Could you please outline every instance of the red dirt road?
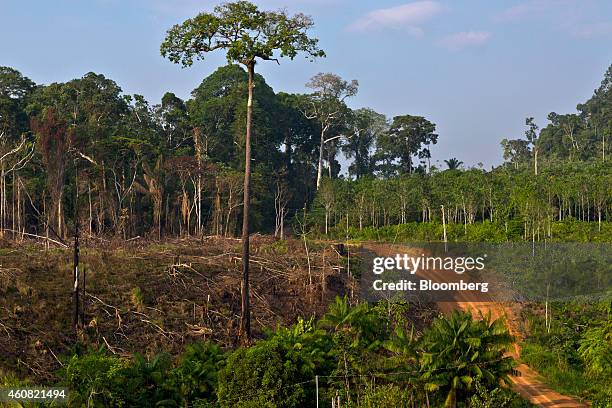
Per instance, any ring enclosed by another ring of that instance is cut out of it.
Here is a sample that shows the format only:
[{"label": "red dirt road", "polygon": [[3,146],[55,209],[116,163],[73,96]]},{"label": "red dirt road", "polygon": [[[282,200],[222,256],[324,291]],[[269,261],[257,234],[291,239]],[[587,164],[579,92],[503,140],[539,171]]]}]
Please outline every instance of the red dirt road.
[{"label": "red dirt road", "polygon": [[[549,408],[578,408],[589,407],[589,405],[563,395],[547,387],[542,381],[538,373],[524,364],[520,364],[517,369],[521,375],[512,377],[513,383],[512,387],[514,391],[538,406]],[[437,303],[440,310],[446,314],[458,309],[470,311],[477,316],[480,312],[486,314],[490,312],[493,318],[505,317],[510,331],[514,336],[520,337],[517,329],[516,314],[510,305],[498,302],[483,302],[480,294],[478,300],[470,299],[470,295],[463,293],[451,301]],[[411,252],[406,246],[374,243],[368,243],[363,245],[367,251],[371,251],[378,256],[388,257]],[[443,274],[439,271],[428,270],[425,276],[422,271],[417,271],[417,276],[439,282],[448,281],[448,274]],[[517,343],[512,354],[515,358],[519,358],[520,350]],[[415,247],[414,251],[419,250]],[[417,252],[420,256],[421,251]]]}]

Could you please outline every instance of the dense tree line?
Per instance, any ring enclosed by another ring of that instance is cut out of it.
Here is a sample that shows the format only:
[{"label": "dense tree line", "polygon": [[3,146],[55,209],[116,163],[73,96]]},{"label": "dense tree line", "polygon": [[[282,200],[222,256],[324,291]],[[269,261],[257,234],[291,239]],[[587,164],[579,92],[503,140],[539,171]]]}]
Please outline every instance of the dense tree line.
[{"label": "dense tree line", "polygon": [[[0,99],[1,227],[4,234],[22,232],[48,235],[55,240],[64,240],[73,224],[77,205],[84,228],[90,235],[115,234],[127,238],[147,233],[180,235],[210,233],[230,236],[237,232],[241,213],[246,103],[247,73],[235,64],[221,68],[207,78],[193,91],[191,99],[184,101],[169,92],[165,94],[160,104],[151,105],[140,95],[124,95],[116,82],[92,72],[71,82],[37,86],[11,67],[0,70]],[[316,162],[316,145],[311,136],[317,132],[315,123],[299,112],[295,95],[275,94],[260,75],[255,77],[253,154],[255,206],[253,220],[257,228],[269,228],[274,219],[274,197],[284,209],[293,198],[296,207],[302,207],[313,194],[314,166]]]},{"label": "dense tree line", "polygon": [[527,127],[524,138],[501,140],[505,159],[516,167],[526,164],[530,164],[537,175],[539,163],[551,161],[584,161],[591,162],[598,161],[605,162],[610,160],[610,136],[612,132],[612,65],[607,71],[600,85],[588,101],[577,105],[578,113],[562,114],[551,112],[548,116],[549,123],[540,131],[533,118],[527,118],[525,122]]},{"label": "dense tree line", "polygon": [[[390,119],[368,108],[350,110],[345,101],[358,92],[358,81],[347,81],[334,74],[318,74],[307,83],[312,94],[275,93],[262,76],[254,75],[252,158],[253,172],[253,230],[281,231],[281,224],[316,198],[329,226],[348,216],[349,225],[362,227],[441,219],[441,205],[449,222],[468,224],[484,220],[503,222],[516,217],[543,233],[547,220],[575,219],[600,222],[609,219],[610,199],[609,135],[612,129],[612,67],[590,100],[578,106],[579,115],[549,114],[550,123],[540,131],[531,117],[527,118],[526,138],[501,141],[507,163],[487,173],[479,168],[464,169],[456,157],[445,161],[449,169],[442,171],[429,163],[432,145],[438,140],[434,124],[421,116],[403,115]],[[237,65],[227,65],[205,78],[185,101],[168,91],[159,104],[150,104],[142,95],[126,95],[112,79],[93,73],[65,83],[38,85],[8,66],[0,69],[0,232],[5,238],[36,233],[62,242],[70,233],[77,213],[86,234],[124,237],[210,234],[237,235],[242,215],[245,125],[248,73]],[[341,175],[340,152],[350,159],[347,176]]]},{"label": "dense tree line", "polygon": [[[373,153],[368,161],[356,157],[348,171],[355,179],[327,180],[318,192],[311,218],[321,232],[327,233],[335,226],[335,235],[363,236],[361,230],[410,223],[430,223],[449,224],[451,229],[462,224],[465,236],[476,222],[487,222],[508,233],[509,229],[520,230],[523,239],[536,240],[552,237],[552,225],[559,221],[574,220],[597,223],[597,231],[601,232],[603,222],[610,221],[612,201],[612,169],[609,158],[609,136],[612,132],[612,65],[600,86],[586,103],[578,105],[579,114],[560,115],[553,112],[548,116],[550,123],[540,131],[533,118],[526,118],[525,138],[501,141],[506,163],[487,172],[481,167],[463,168],[463,163],[454,157],[444,161],[447,169],[429,166],[429,145],[436,142],[435,126],[421,118],[395,118],[391,124],[374,136],[370,134],[366,140],[373,140],[366,151]],[[441,234],[422,231],[412,238],[442,239]],[[359,140],[359,136],[344,144],[348,148]],[[489,233],[484,238],[497,239]],[[413,159],[421,160],[416,168]]]},{"label": "dense tree line", "polygon": [[333,227],[342,236],[345,230],[356,232],[372,227],[386,227],[399,224],[422,223],[447,224],[449,229],[459,226],[466,234],[470,227],[477,223],[488,223],[505,232],[518,228],[524,240],[538,240],[551,237],[554,222],[573,220],[595,223],[598,231],[611,219],[612,193],[612,166],[600,163],[584,163],[564,164],[549,165],[535,176],[531,170],[502,167],[488,172],[479,168],[464,170],[452,169],[416,174],[407,174],[393,179],[325,180],[316,199],[311,219],[326,234]]},{"label": "dense tree line", "polygon": [[[91,73],[69,82],[37,85],[14,69],[5,67],[0,70],[1,120],[1,228],[4,236],[32,233],[63,241],[73,227],[77,212],[88,235],[115,235],[128,238],[149,233],[153,236],[203,234],[235,235],[238,231],[242,208],[245,121],[248,74],[237,65],[229,65],[218,69],[193,90],[191,99],[184,101],[168,91],[159,104],[151,105],[142,95],[125,95],[115,82],[99,74]],[[326,177],[338,177],[340,166],[337,158],[340,150],[355,160],[348,171],[357,178],[372,175],[377,166],[373,151],[377,140],[387,129],[386,118],[370,109],[350,110],[343,100],[357,92],[357,82],[343,80],[335,74],[317,74],[307,85],[315,91],[308,95],[275,93],[260,75],[255,75],[252,154],[255,230],[280,230],[280,224],[296,210],[309,205],[326,168]],[[410,136],[433,130],[435,126],[423,118],[406,115],[396,119],[388,138],[404,138],[408,143],[401,152],[391,140],[387,156],[380,150],[376,153],[389,163],[402,156],[401,167],[412,168],[410,156],[420,154],[418,142],[409,142]],[[423,134],[424,139],[435,142],[435,135]]]}]

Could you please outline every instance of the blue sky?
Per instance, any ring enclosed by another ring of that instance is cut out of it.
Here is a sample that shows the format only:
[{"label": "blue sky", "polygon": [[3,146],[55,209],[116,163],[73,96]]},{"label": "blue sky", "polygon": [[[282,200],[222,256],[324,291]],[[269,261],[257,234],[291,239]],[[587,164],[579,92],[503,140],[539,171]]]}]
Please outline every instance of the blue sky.
[{"label": "blue sky", "polygon": [[[357,79],[360,83],[359,94],[348,102],[353,107],[370,107],[389,116],[405,114],[422,115],[437,124],[440,138],[433,150],[433,161],[456,157],[471,166],[481,161],[487,167],[501,162],[500,139],[522,137],[525,116],[534,116],[540,126],[545,125],[547,112],[573,112],[577,103],[585,101],[599,84],[606,69],[612,62],[612,2],[607,0],[526,0],[508,1],[474,0],[453,1],[264,0],[255,2],[265,9],[287,8],[288,12],[303,12],[312,16],[316,25],[313,31],[328,57],[311,63],[302,58],[280,64],[262,63],[257,68],[276,91],[305,92],[304,84],[317,72],[334,72],[347,79]],[[93,70],[115,80],[126,93],[140,93],[153,103],[158,103],[164,92],[171,91],[185,99],[203,78],[225,62],[223,54],[218,54],[185,70],[159,57],[159,45],[170,26],[203,11],[210,10],[217,2],[205,0],[56,0],[52,1],[0,0],[0,65],[12,66],[39,83],[67,81]]]}]

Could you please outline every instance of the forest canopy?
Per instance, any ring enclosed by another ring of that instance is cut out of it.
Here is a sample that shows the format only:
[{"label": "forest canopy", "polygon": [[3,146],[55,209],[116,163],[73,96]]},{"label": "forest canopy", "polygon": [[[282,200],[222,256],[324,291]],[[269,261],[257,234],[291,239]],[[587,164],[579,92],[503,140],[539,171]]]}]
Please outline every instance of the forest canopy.
[{"label": "forest canopy", "polygon": [[[470,224],[476,221],[506,222],[515,218],[526,224],[570,218],[601,223],[610,220],[610,135],[612,131],[612,66],[591,98],[577,106],[577,113],[548,115],[549,122],[540,128],[531,117],[526,119],[525,137],[501,140],[505,163],[490,171],[464,165],[457,157],[445,160],[446,170],[430,164],[431,149],[444,141],[432,119],[408,114],[390,118],[369,108],[351,109],[345,102],[358,91],[358,83],[330,73],[319,73],[307,83],[310,94],[275,92],[258,73],[255,77],[253,136],[253,229],[279,232],[280,224],[314,203],[327,216],[338,222],[350,207],[349,224],[356,227],[435,221],[443,204],[452,222]],[[110,78],[91,72],[65,83],[36,84],[14,68],[0,67],[0,228],[2,235],[35,234],[63,242],[72,230],[77,211],[88,235],[118,236],[126,239],[140,235],[237,235],[241,218],[247,74],[239,65],[226,65],[202,80],[186,101],[168,91],[159,103],[151,103],[141,95],[128,95]]]}]

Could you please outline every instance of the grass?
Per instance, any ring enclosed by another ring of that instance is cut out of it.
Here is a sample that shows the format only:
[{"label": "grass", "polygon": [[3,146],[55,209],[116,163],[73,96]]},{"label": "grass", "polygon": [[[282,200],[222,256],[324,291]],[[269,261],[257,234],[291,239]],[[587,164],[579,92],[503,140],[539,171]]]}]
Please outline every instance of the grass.
[{"label": "grass", "polygon": [[565,358],[561,353],[552,351],[544,346],[539,344],[529,343],[523,343],[521,350],[521,360],[534,369],[545,379],[545,383],[560,393],[567,395],[572,395],[585,400],[591,399],[597,392],[592,380],[586,377],[583,370],[578,369],[569,364]]},{"label": "grass", "polygon": [[[612,387],[610,387],[610,379],[600,374],[589,374],[588,365],[579,352],[579,348],[589,330],[595,327],[599,327],[610,319],[609,309],[610,305],[609,301],[595,302],[575,301],[571,302],[553,302],[549,304],[553,318],[551,327],[548,331],[545,326],[544,305],[540,303],[534,303],[525,305],[522,312],[522,330],[526,337],[521,346],[521,360],[534,369],[543,377],[543,381],[553,389],[563,394],[575,396],[579,400],[592,402],[592,408],[608,408],[612,406]],[[601,358],[606,358],[604,353]]]}]

